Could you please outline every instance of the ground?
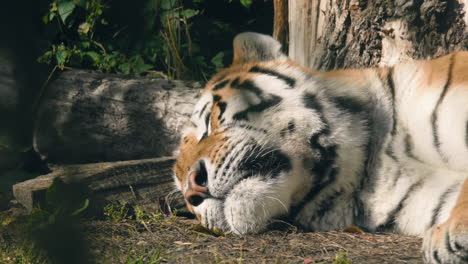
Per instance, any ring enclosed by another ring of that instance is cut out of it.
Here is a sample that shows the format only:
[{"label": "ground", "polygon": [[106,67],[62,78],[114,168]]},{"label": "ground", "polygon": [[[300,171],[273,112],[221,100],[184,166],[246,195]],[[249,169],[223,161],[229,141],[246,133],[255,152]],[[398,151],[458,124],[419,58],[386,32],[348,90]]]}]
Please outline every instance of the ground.
[{"label": "ground", "polygon": [[[258,235],[239,236],[210,231],[202,228],[195,219],[173,216],[165,217],[160,214],[141,214],[136,217],[121,216],[119,212],[110,214],[104,219],[98,220],[84,219],[81,226],[93,263],[122,263],[126,264],[161,263],[313,263],[421,263],[420,238],[384,233],[336,232],[303,233],[286,223],[278,223],[275,229]],[[8,220],[16,217],[7,218],[4,213],[0,236],[0,263],[29,263],[47,263],[20,246],[25,244],[16,239]]]}]

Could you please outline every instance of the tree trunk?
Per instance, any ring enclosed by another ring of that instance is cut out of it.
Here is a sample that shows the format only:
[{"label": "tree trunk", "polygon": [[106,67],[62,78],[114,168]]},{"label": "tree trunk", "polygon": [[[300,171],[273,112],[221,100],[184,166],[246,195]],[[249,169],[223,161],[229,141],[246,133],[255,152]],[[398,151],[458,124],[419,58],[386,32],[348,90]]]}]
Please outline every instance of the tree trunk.
[{"label": "tree trunk", "polygon": [[288,12],[288,0],[274,0],[274,26],[273,37],[280,42],[282,46],[283,52],[287,53],[289,44],[289,35]]},{"label": "tree trunk", "polygon": [[146,78],[128,78],[116,75],[74,70],[63,73],[49,85],[42,99],[38,114],[33,138],[35,150],[48,162],[58,164],[83,163],[128,160],[159,157],[172,155],[179,142],[180,133],[184,124],[188,121],[194,104],[201,90],[198,84],[193,84],[186,82]]},{"label": "tree trunk", "polygon": [[292,59],[307,67],[322,70],[376,66],[387,66],[410,59],[420,59],[440,56],[456,50],[468,50],[468,0],[398,0],[394,1],[380,0],[289,0],[289,54]]}]

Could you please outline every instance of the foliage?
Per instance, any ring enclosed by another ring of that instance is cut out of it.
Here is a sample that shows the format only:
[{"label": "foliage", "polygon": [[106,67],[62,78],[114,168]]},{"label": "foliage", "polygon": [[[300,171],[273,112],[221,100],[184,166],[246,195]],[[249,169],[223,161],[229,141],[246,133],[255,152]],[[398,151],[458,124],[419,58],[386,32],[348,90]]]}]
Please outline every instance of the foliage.
[{"label": "foliage", "polygon": [[[228,59],[227,54],[231,48],[222,38],[231,40],[237,27],[253,21],[243,21],[243,15],[236,20],[227,22],[217,16],[216,10],[209,9],[221,4],[224,13],[229,12],[231,8],[240,5],[244,8],[243,12],[248,12],[254,0],[216,0],[218,4],[211,0],[143,0],[132,6],[124,1],[90,0],[50,0],[49,11],[41,18],[52,34],[47,38],[51,40],[50,47],[37,61],[53,65],[62,69],[70,67],[89,68],[109,73],[118,73],[135,76],[145,75],[172,78],[181,78],[200,79],[224,66]],[[212,42],[206,48],[199,44]],[[128,14],[121,10],[128,9]]]},{"label": "foliage", "polygon": [[39,253],[35,251],[29,246],[20,246],[4,245],[0,245],[0,263],[5,264],[48,264],[47,260],[44,256]]},{"label": "foliage", "polygon": [[104,209],[104,215],[110,220],[117,222],[127,219],[130,217],[129,212],[130,209],[128,204],[126,203],[124,204],[110,204],[105,206]]},{"label": "foliage", "polygon": [[143,223],[147,222],[151,223],[160,221],[164,219],[164,215],[159,211],[155,212],[150,212],[146,210],[142,207],[139,205],[135,205],[137,206],[134,206],[135,215],[135,219],[139,222]]},{"label": "foliage", "polygon": [[[86,198],[87,190],[83,185],[75,183],[66,183],[57,177],[48,189],[45,196],[45,204],[43,208],[38,207],[33,209],[29,215],[23,216],[16,219],[5,219],[2,223],[3,227],[20,231],[25,241],[26,246],[20,248],[25,252],[31,244],[31,250],[40,258],[48,258],[47,263],[85,263],[87,256],[86,247],[77,216],[88,208],[89,200]],[[36,256],[29,257],[27,255],[25,263],[37,263],[29,260]]]},{"label": "foliage", "polygon": [[340,251],[336,254],[335,258],[332,263],[335,264],[352,264],[352,262],[347,256],[348,252],[344,250],[338,250]]},{"label": "foliage", "polygon": [[105,206],[103,210],[106,217],[110,220],[116,222],[127,220],[135,220],[140,223],[144,224],[149,223],[155,223],[160,221],[164,219],[164,215],[159,211],[151,212],[139,205],[135,205],[133,206],[127,203],[121,204],[110,204]]},{"label": "foliage", "polygon": [[139,253],[137,254],[132,254],[132,252],[129,252],[126,259],[125,264],[158,264],[162,262],[162,247],[161,245],[157,247],[149,250],[149,251],[144,254]]}]

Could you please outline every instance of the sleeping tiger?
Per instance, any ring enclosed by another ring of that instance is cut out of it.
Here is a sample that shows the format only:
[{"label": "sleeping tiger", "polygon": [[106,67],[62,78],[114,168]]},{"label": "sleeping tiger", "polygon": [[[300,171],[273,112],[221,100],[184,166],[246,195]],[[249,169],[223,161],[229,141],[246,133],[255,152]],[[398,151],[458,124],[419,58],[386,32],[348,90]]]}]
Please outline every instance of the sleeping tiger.
[{"label": "sleeping tiger", "polygon": [[255,33],[243,33],[234,38],[234,56],[232,66],[217,73],[207,84],[193,112],[190,123],[184,131],[179,155],[174,167],[176,185],[183,193],[190,211],[194,213],[204,226],[238,234],[262,232],[272,219],[286,216],[305,231],[321,231],[341,229],[347,226],[359,226],[371,231],[392,231],[404,234],[424,236],[423,257],[426,263],[468,263],[468,124],[468,52],[457,52],[434,60],[409,62],[386,68],[318,72],[299,66],[282,53],[280,43],[269,36]]}]

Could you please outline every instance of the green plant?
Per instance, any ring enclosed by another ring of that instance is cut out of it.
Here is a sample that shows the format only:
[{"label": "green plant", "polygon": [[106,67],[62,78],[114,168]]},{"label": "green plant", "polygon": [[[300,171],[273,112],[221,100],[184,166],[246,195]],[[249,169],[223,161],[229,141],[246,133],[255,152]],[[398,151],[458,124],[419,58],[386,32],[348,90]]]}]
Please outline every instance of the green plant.
[{"label": "green plant", "polygon": [[149,251],[142,253],[132,253],[131,251],[127,254],[127,258],[125,262],[125,264],[157,264],[161,263],[162,259],[162,254],[163,248],[161,244],[157,247],[149,250]]},{"label": "green plant", "polygon": [[158,222],[164,219],[164,215],[160,212],[149,212],[139,205],[135,205],[137,206],[134,206],[135,218],[138,222],[145,222],[151,223]]},{"label": "green plant", "polygon": [[335,258],[332,263],[335,264],[352,264],[352,260],[347,257],[348,252],[344,250],[339,250],[335,257]]},{"label": "green plant", "polygon": [[[218,1],[206,0],[145,0],[132,4],[122,1],[92,0],[50,0],[49,9],[42,19],[49,32],[55,32],[46,38],[50,40],[50,46],[37,61],[52,65],[56,68],[88,68],[110,73],[118,73],[135,76],[145,75],[168,78],[197,79],[204,79],[226,64],[230,60],[231,40],[237,29],[253,21],[241,15],[236,18],[239,22],[226,21],[224,13],[230,12],[230,6],[242,6],[248,12],[253,0],[222,0]],[[223,7],[221,14],[209,10],[217,6]]]},{"label": "green plant", "polygon": [[7,264],[48,264],[47,260],[44,255],[43,255],[38,252],[33,250],[31,246],[3,245],[0,248],[0,263]]},{"label": "green plant", "polygon": [[105,206],[104,209],[104,215],[110,219],[110,220],[118,222],[127,219],[131,218],[129,214],[130,206],[126,203],[122,204],[110,204]]},{"label": "green plant", "polygon": [[[34,208],[30,214],[12,219],[5,219],[2,223],[2,228],[7,228],[13,232],[18,233],[26,245],[22,247],[26,253],[29,247],[40,256],[42,256],[47,259],[47,263],[83,263],[87,258],[87,250],[80,228],[78,215],[87,209],[89,202],[87,198],[87,190],[84,185],[77,183],[67,183],[57,177],[45,193],[45,203],[42,208],[38,207]],[[26,261],[29,258],[25,256]]]}]

